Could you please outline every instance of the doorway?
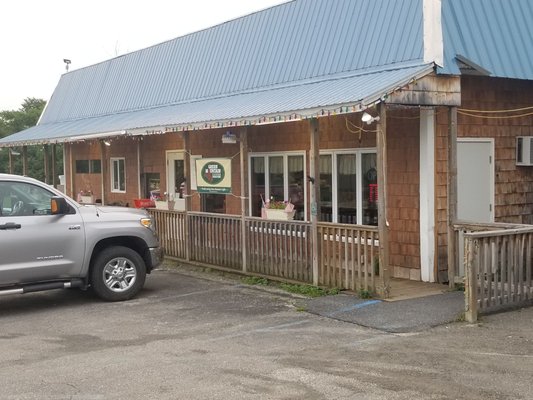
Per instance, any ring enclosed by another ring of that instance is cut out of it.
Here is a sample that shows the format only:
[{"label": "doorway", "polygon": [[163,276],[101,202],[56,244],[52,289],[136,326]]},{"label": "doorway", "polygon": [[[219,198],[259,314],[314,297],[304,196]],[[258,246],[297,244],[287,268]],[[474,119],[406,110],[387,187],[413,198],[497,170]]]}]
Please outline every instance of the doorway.
[{"label": "doorway", "polygon": [[[492,139],[459,139],[457,145],[457,219],[464,221],[482,223],[494,223],[494,143]],[[459,244],[458,248],[459,256],[459,260],[464,260],[464,239],[463,232],[459,231]],[[464,263],[459,261],[459,276],[464,276]]]},{"label": "doorway", "polygon": [[457,172],[458,198],[457,219],[474,222],[494,222],[494,171],[493,162],[494,144],[492,139],[459,139],[457,145]]}]

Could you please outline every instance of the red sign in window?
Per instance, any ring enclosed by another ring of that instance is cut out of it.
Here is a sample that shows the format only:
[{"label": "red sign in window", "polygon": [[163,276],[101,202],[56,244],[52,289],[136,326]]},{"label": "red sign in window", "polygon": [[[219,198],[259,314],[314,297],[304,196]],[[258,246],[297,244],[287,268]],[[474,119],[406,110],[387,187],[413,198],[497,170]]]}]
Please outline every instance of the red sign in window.
[{"label": "red sign in window", "polygon": [[372,203],[377,203],[378,199],[378,185],[376,184],[369,184],[369,202]]}]

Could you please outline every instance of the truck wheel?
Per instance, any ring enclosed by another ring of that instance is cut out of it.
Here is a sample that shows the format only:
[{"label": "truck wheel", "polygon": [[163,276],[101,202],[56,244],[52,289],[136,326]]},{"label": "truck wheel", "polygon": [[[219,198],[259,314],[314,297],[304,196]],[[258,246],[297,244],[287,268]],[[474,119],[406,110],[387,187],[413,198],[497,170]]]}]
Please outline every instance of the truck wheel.
[{"label": "truck wheel", "polygon": [[135,296],[142,288],[144,284],[146,276],[146,267],[144,261],[137,252],[129,248],[121,246],[114,246],[104,250],[97,256],[91,271],[91,284],[94,291],[100,298],[109,301],[120,301],[127,300]]}]

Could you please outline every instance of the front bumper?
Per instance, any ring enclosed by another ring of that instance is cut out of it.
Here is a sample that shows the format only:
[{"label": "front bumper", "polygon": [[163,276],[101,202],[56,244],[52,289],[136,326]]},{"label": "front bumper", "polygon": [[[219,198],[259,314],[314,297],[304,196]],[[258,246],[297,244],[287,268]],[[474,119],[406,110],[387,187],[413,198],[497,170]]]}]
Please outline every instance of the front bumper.
[{"label": "front bumper", "polygon": [[161,247],[158,247],[154,248],[149,248],[149,252],[151,264],[151,269],[155,269],[163,262],[164,254],[164,249]]}]

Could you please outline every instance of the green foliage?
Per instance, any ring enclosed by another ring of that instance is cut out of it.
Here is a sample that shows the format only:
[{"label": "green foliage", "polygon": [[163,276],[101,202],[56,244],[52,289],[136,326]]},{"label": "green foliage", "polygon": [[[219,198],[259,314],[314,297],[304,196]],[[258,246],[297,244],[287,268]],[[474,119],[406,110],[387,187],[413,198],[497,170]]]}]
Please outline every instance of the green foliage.
[{"label": "green foliage", "polygon": [[370,291],[362,289],[361,288],[358,292],[358,297],[362,299],[368,299],[372,298],[372,295]]},{"label": "green foliage", "polygon": [[336,288],[330,289],[326,289],[310,285],[300,285],[283,283],[279,286],[283,289],[291,293],[299,294],[310,297],[318,297],[330,295],[334,295],[339,294],[340,290]]},{"label": "green foliage", "polygon": [[264,278],[253,276],[242,277],[241,280],[242,282],[249,285],[261,285],[265,286],[269,285],[269,281],[265,278]]},{"label": "green foliage", "polygon": [[[36,125],[41,114],[46,104],[45,100],[33,98],[26,98],[19,110],[10,110],[0,111],[0,137],[5,137],[24,130]],[[43,146],[39,145],[27,146],[28,171],[27,175],[35,178],[44,181],[44,155]],[[13,173],[18,174],[23,174],[22,147],[14,147],[12,151],[21,154],[12,156],[13,166]],[[0,172],[9,172],[9,148],[0,149]],[[58,175],[63,173],[63,164],[62,157],[63,155],[62,146],[56,146],[56,172]]]},{"label": "green foliage", "polygon": [[241,278],[241,282],[248,285],[273,286],[278,287],[288,292],[292,293],[299,294],[309,297],[318,297],[330,295],[335,295],[340,293],[340,290],[336,288],[330,289],[325,289],[310,285],[303,285],[284,283],[279,284],[271,281],[265,278],[254,276],[247,276]]}]

